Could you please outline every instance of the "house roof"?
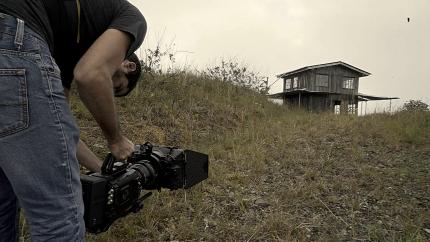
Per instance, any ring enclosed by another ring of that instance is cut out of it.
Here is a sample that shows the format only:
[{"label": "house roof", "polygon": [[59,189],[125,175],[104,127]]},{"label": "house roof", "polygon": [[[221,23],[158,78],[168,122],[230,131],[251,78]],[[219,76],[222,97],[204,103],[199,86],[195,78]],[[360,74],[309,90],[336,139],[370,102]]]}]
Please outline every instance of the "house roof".
[{"label": "house roof", "polygon": [[297,95],[300,93],[305,93],[322,94],[329,94],[328,92],[324,92],[310,91],[306,89],[296,89],[294,90],[283,92],[272,94],[266,95],[270,98],[275,99],[282,99],[286,96],[292,96]]},{"label": "house roof", "polygon": [[[296,89],[291,91],[283,92],[272,94],[266,95],[270,98],[275,99],[282,99],[285,97],[298,95],[299,93],[308,94],[332,94],[334,93],[327,92],[315,91],[311,91],[304,89]],[[368,101],[385,100],[400,99],[397,97],[385,97],[369,95],[361,93],[354,95],[358,97],[358,101]]]},{"label": "house roof", "polygon": [[330,63],[315,65],[308,66],[292,71],[277,75],[278,78],[283,78],[292,75],[296,74],[310,70],[339,65],[343,66],[360,74],[360,77],[363,77],[371,75],[371,73],[365,71],[353,66],[348,64],[341,61],[337,61],[339,62],[334,62]]},{"label": "house roof", "polygon": [[359,101],[366,101],[383,100],[387,100],[400,99],[397,97],[385,97],[369,95],[360,93],[357,94]]}]

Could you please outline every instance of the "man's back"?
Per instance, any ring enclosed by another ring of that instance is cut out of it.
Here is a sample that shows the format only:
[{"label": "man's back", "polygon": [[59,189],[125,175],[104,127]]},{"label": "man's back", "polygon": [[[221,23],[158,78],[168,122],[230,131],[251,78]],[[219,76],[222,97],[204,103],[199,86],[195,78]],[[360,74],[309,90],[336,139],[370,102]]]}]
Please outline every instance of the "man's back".
[{"label": "man's back", "polygon": [[53,45],[53,35],[52,30],[50,26],[49,20],[44,6],[44,2],[51,2],[57,0],[0,0],[0,11],[7,14],[18,17],[24,20],[26,24],[40,35],[45,38],[49,45]]},{"label": "man's back", "polygon": [[0,12],[2,12],[23,19],[28,26],[44,38],[47,42],[53,56],[60,68],[64,87],[70,88],[73,77],[73,70],[76,64],[86,51],[94,42],[106,29],[111,28],[120,30],[129,34],[132,40],[128,55],[132,53],[139,47],[143,40],[146,30],[146,22],[139,10],[125,0],[14,0],[2,0],[0,3]]}]

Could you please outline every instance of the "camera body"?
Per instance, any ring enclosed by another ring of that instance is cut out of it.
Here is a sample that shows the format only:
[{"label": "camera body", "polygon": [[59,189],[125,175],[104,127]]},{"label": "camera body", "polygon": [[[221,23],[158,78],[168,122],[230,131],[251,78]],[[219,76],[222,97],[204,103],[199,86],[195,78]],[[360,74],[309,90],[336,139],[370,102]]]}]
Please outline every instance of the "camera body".
[{"label": "camera body", "polygon": [[116,161],[112,155],[109,153],[104,162],[100,173],[94,173],[85,175],[81,175],[81,179],[85,211],[84,218],[86,226],[88,232],[95,233],[105,232],[115,220],[132,212],[138,212],[143,206],[143,200],[150,196],[152,192],[143,192],[146,190],[161,190],[161,188],[166,188],[171,190],[182,189],[187,189],[195,185],[208,178],[208,155],[197,152],[166,146],[154,146],[149,143],[141,145],[136,145],[135,150],[129,158],[125,161]]}]

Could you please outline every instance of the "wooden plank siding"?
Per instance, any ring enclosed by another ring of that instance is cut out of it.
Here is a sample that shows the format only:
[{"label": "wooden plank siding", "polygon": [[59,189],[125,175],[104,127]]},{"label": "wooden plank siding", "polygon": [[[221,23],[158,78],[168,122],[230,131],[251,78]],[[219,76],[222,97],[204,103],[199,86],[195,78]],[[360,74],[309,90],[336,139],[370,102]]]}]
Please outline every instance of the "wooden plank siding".
[{"label": "wooden plank siding", "polygon": [[[359,80],[359,73],[356,72],[343,66],[332,66],[330,67],[320,68],[306,71],[292,75],[284,77],[284,92],[286,92],[298,89],[305,89],[309,91],[321,92],[340,93],[338,94],[354,95],[358,94]],[[316,76],[319,75],[327,75],[329,80],[328,87],[316,86]],[[349,89],[343,88],[343,84],[344,78],[353,78],[353,89]],[[299,84],[297,88],[293,88],[293,81],[295,77],[299,77]],[[291,80],[291,84],[289,89],[286,89],[286,82],[287,78]]]}]

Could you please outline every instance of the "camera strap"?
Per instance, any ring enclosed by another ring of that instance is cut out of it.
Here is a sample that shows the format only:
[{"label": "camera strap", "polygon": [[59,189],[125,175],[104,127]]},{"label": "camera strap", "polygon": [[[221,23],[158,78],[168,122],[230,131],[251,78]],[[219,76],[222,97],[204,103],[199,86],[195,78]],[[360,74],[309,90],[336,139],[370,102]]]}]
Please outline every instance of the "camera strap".
[{"label": "camera strap", "polygon": [[79,43],[80,43],[80,36],[81,20],[81,7],[80,0],[76,0],[77,14],[78,21],[77,32],[77,38],[76,42]]}]

